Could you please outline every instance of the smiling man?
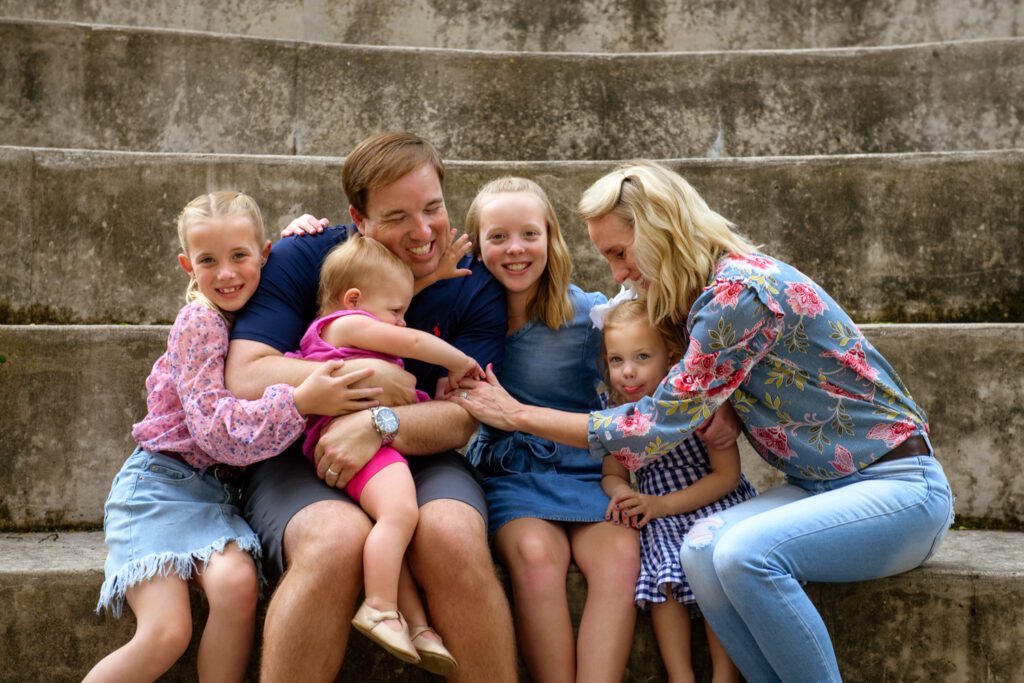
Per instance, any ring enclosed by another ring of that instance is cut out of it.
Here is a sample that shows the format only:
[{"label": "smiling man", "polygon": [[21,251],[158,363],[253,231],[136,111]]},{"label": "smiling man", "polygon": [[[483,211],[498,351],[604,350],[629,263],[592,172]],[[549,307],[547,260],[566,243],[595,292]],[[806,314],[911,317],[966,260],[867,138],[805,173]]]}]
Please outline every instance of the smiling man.
[{"label": "smiling man", "polygon": [[[244,492],[246,517],[263,541],[265,573],[271,581],[280,580],[269,604],[264,629],[261,681],[334,680],[341,665],[362,580],[362,546],[372,523],[342,489],[387,438],[408,459],[417,487],[420,521],[407,555],[414,575],[425,593],[430,615],[460,665],[450,680],[515,680],[516,670],[511,616],[487,544],[485,499],[473,471],[454,450],[467,442],[477,425],[463,408],[444,400],[412,404],[412,384],[432,395],[444,370],[412,360],[405,364],[409,374],[388,362],[348,361],[343,371],[372,366],[374,375],[362,383],[385,388],[380,403],[395,409],[361,410],[336,418],[319,438],[316,468],[302,456],[299,444],[251,469]],[[354,225],[330,227],[321,234],[282,240],[274,246],[256,295],[236,320],[226,371],[228,387],[241,397],[256,398],[271,384],[299,385],[317,364],[282,356],[295,348],[315,313],[320,266],[328,251],[357,231],[380,242],[408,264],[417,278],[432,275],[450,241],[450,226],[443,196],[444,167],[438,152],[427,142],[409,133],[385,133],[361,142],[346,159],[341,175]],[[410,327],[435,333],[484,365],[501,363],[506,325],[504,292],[482,265],[468,257],[459,266],[473,270],[469,276],[436,282],[415,296],[405,319]],[[372,395],[368,390],[351,389],[353,399]]]}]

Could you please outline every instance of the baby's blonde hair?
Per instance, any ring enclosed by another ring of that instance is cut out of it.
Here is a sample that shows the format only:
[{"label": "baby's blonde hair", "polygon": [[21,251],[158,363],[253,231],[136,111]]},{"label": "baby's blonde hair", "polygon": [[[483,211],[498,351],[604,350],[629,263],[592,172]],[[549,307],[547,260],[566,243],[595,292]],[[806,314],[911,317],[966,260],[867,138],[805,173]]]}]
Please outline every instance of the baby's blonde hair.
[{"label": "baby's blonde hair", "polygon": [[357,288],[365,293],[373,287],[403,277],[413,280],[413,274],[408,265],[378,241],[355,233],[344,242],[334,247],[324,260],[321,268],[318,301],[321,316],[339,309],[342,303],[340,299],[348,289]]},{"label": "baby's blonde hair", "polygon": [[534,195],[541,201],[547,229],[547,265],[539,280],[536,296],[527,305],[528,319],[538,318],[552,329],[557,329],[568,322],[575,314],[568,294],[568,290],[572,268],[568,248],[562,235],[556,212],[545,191],[534,181],[520,177],[507,176],[490,181],[479,190],[468,211],[465,223],[465,230],[473,245],[474,255],[479,258],[481,254],[480,239],[480,209],[485,200],[500,193],[526,193]]},{"label": "baby's blonde hair", "polygon": [[648,283],[647,308],[650,320],[657,325],[666,320],[679,324],[684,322],[691,306],[705,286],[719,259],[725,252],[747,257],[758,248],[734,230],[734,224],[712,210],[692,186],[678,174],[654,162],[641,160],[628,163],[595,182],[583,195],[578,205],[578,214],[586,221],[598,219],[612,212],[634,228],[633,251],[637,267]]},{"label": "baby's blonde hair", "polygon": [[[177,229],[180,246],[185,256],[189,256],[187,233],[192,226],[211,219],[233,216],[243,216],[249,219],[253,227],[253,236],[258,252],[265,242],[265,227],[262,214],[256,202],[248,195],[235,191],[217,191],[198,196],[189,202],[178,216]],[[187,303],[198,302],[222,314],[219,308],[199,291],[197,279],[192,277],[187,288],[185,298]]]},{"label": "baby's blonde hair", "polygon": [[679,362],[685,353],[688,343],[687,336],[681,327],[667,320],[655,325],[650,321],[646,301],[635,299],[619,304],[610,309],[604,319],[602,329],[602,351],[601,355],[605,382],[614,404],[621,404],[623,400],[612,387],[607,359],[607,349],[604,339],[610,329],[620,328],[636,324],[642,324],[654,327],[666,345],[668,351],[670,366]]}]

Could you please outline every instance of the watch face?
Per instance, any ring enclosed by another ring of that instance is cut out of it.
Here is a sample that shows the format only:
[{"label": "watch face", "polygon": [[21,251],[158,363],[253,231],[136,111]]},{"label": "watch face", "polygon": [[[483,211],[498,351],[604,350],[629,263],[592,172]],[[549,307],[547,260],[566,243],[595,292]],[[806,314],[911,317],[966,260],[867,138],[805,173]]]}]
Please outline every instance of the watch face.
[{"label": "watch face", "polygon": [[394,411],[386,407],[382,407],[377,410],[374,416],[374,419],[379,429],[383,433],[393,433],[397,431],[399,424],[398,418]]}]

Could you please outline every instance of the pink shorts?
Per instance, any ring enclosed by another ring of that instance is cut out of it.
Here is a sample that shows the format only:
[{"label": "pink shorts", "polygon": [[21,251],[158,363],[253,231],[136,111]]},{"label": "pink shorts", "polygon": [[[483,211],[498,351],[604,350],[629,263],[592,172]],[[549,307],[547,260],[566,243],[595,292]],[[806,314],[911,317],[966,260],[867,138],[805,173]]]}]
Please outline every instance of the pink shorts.
[{"label": "pink shorts", "polygon": [[373,476],[386,467],[392,464],[401,463],[407,466],[408,462],[398,451],[390,447],[381,447],[374,455],[354,477],[349,481],[344,490],[358,503],[363,489]]}]

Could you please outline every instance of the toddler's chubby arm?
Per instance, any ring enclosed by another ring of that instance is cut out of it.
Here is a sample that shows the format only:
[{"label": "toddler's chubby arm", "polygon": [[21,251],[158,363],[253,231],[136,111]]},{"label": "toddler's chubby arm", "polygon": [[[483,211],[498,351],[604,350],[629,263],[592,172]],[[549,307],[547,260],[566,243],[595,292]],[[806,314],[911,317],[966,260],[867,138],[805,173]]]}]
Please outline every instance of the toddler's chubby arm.
[{"label": "toddler's chubby arm", "polygon": [[441,256],[438,267],[433,273],[414,279],[414,296],[430,285],[441,280],[467,276],[472,274],[472,270],[465,268],[459,268],[458,265],[462,258],[472,250],[472,245],[467,234],[463,234],[456,239],[456,231],[453,227],[450,232],[451,241],[448,248]]},{"label": "toddler's chubby arm", "polygon": [[449,371],[449,384],[454,389],[464,377],[479,379],[485,375],[474,359],[440,338],[426,332],[381,322],[361,315],[340,317],[330,322],[321,333],[323,340],[335,346],[347,346],[394,355],[406,358],[412,358],[444,367]]}]

